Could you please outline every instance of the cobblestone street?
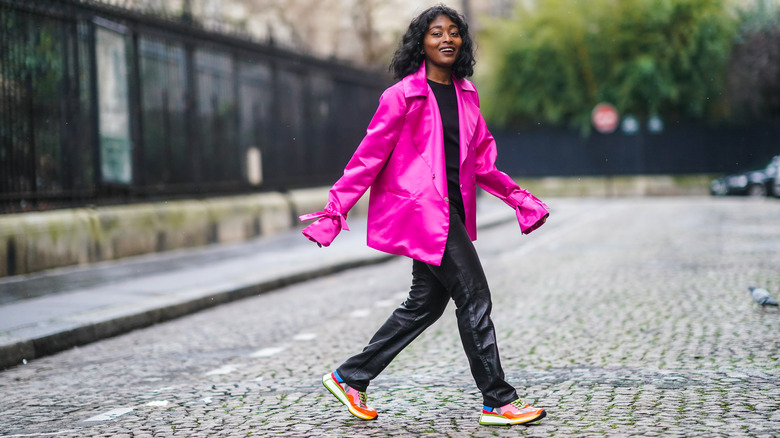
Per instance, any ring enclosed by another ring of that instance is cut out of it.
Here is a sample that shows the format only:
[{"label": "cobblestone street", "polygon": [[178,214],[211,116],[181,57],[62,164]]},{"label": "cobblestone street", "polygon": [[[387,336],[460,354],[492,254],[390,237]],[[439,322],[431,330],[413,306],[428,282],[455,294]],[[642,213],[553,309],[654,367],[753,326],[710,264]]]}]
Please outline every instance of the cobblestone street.
[{"label": "cobblestone street", "polygon": [[321,384],[321,376],[358,351],[407,294],[412,262],[402,258],[309,281],[47,357],[0,372],[0,437],[100,437],[389,436],[556,436],[771,437],[780,435],[780,314],[777,308],[760,309],[751,299],[747,286],[761,286],[780,299],[780,199],[692,198],[602,199],[548,199],[552,214],[546,226],[526,237],[512,221],[479,231],[478,247],[494,299],[493,315],[505,372],[526,402],[546,409],[549,415],[537,425],[494,428],[477,424],[482,404],[459,339],[452,303],[441,319],[406,349],[368,389],[369,404],[380,412],[378,419],[368,422],[354,418]]}]

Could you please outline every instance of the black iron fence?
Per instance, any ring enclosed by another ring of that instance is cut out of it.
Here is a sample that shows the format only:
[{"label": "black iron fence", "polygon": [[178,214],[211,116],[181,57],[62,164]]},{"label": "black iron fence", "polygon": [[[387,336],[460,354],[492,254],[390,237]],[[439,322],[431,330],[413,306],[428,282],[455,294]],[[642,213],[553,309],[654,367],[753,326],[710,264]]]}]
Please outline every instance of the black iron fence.
[{"label": "black iron fence", "polygon": [[[384,75],[302,55],[271,45],[204,30],[195,24],[140,14],[91,0],[0,0],[0,213],[90,204],[129,202],[156,198],[189,197],[331,184],[337,178],[363,134],[382,90],[389,84]],[[514,176],[718,173],[765,165],[780,149],[778,126],[700,127],[668,123],[663,132],[581,136],[575,132],[557,129],[510,132],[493,131],[499,143],[499,167]]]},{"label": "black iron fence", "polygon": [[382,90],[389,84],[382,74],[297,54],[270,45],[206,31],[194,25],[152,17],[93,2],[70,0],[0,0],[0,213],[86,204],[125,202],[158,197],[191,196],[289,188],[333,183],[363,134]]},{"label": "black iron fence", "polygon": [[552,129],[539,129],[514,131],[492,130],[500,149],[498,163],[500,168],[511,175],[528,177],[598,175],[718,174],[764,168],[774,156],[780,154],[780,125],[765,124],[712,126],[692,123],[680,124],[674,123],[659,132],[650,132],[644,128],[628,135],[620,130],[610,134],[594,133],[586,138],[574,130]]}]

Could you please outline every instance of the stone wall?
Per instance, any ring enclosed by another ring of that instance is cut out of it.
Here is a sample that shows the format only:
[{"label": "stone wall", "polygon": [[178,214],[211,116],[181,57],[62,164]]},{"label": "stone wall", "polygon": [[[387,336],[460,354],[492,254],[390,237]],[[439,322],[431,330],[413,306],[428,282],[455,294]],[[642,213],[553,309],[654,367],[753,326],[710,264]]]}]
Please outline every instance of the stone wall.
[{"label": "stone wall", "polygon": [[[0,277],[25,274],[52,268],[110,260],[144,254],[218,243],[239,242],[259,236],[267,236],[302,225],[297,219],[299,215],[322,210],[327,200],[328,188],[314,188],[283,193],[266,193],[240,196],[126,205],[122,206],[74,209],[0,216]],[[708,177],[698,175],[688,177],[668,176],[599,178],[546,178],[518,180],[519,184],[541,197],[579,196],[648,196],[707,195]],[[366,214],[368,196],[364,196],[350,213],[350,217]]]},{"label": "stone wall", "polygon": [[[269,193],[198,200],[188,200],[94,208],[81,208],[0,216],[0,276],[26,274],[52,268],[110,260],[149,253],[219,243],[238,242],[259,236],[266,236],[300,226],[297,215],[321,210],[327,200],[327,188],[316,188],[285,193]],[[360,214],[366,210],[362,200],[351,214]]]}]

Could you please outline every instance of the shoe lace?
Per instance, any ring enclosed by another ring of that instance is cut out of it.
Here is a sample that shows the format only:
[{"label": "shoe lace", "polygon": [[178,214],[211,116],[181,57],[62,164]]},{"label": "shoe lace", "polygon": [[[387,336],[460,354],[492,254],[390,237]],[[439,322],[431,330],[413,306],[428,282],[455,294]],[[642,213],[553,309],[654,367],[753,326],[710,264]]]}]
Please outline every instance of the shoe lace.
[{"label": "shoe lace", "polygon": [[367,406],[367,396],[366,392],[359,392],[358,394],[360,402],[363,407]]},{"label": "shoe lace", "polygon": [[518,399],[514,401],[509,404],[519,408],[523,408],[527,406],[528,405],[523,404],[521,399]]}]

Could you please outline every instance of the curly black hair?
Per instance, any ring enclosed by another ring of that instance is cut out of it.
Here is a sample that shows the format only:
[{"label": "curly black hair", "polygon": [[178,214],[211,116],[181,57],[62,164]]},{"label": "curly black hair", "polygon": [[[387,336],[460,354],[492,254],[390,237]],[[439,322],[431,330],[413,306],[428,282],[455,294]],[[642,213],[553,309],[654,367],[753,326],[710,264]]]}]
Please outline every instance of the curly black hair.
[{"label": "curly black hair", "polygon": [[468,28],[467,20],[455,10],[442,4],[429,8],[413,19],[401,40],[390,64],[389,69],[397,80],[417,71],[425,58],[421,48],[430,23],[440,15],[447,15],[458,28],[462,41],[459,55],[453,66],[453,73],[457,78],[461,79],[472,75],[475,63],[474,48],[474,43]]}]

